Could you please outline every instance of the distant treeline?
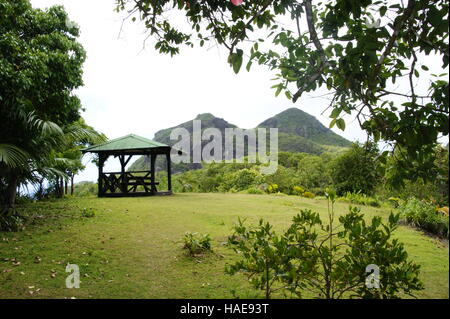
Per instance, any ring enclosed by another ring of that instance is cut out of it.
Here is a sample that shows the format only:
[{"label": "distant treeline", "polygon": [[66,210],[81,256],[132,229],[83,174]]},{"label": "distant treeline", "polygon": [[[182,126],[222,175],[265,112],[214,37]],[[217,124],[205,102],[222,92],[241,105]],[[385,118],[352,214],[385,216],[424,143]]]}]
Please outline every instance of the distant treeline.
[{"label": "distant treeline", "polygon": [[[260,163],[219,163],[203,164],[203,168],[184,172],[173,175],[173,187],[175,192],[234,192],[257,193],[280,193],[290,195],[322,196],[327,188],[334,188],[340,196],[346,196],[350,194],[356,194],[381,200],[387,200],[393,197],[405,200],[410,197],[416,197],[434,202],[438,205],[448,205],[448,149],[438,146],[436,150],[436,160],[441,169],[435,181],[426,183],[419,179],[415,180],[407,180],[399,185],[395,180],[395,173],[396,157],[392,153],[387,160],[381,160],[379,150],[372,143],[360,144],[355,143],[346,152],[325,152],[319,155],[303,153],[280,152],[278,169],[275,174],[265,176],[260,173]],[[83,182],[76,185],[75,194],[81,196],[95,193],[96,187],[94,183]],[[157,176],[162,190],[166,185],[165,172],[158,172]]]}]

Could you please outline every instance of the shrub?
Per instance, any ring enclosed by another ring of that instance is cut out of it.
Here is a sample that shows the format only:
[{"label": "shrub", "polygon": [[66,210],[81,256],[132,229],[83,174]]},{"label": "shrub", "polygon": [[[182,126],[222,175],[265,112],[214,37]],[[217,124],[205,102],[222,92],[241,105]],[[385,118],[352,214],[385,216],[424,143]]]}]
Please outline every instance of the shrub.
[{"label": "shrub", "polygon": [[276,185],[278,186],[277,191],[282,192],[289,195],[292,191],[294,186],[301,184],[296,175],[296,170],[292,168],[286,168],[282,166],[279,166],[274,174],[268,175],[265,176],[265,182],[269,184]]},{"label": "shrub", "polygon": [[24,229],[25,219],[23,215],[22,217],[16,209],[8,209],[4,215],[0,215],[0,231],[8,231],[15,232],[20,231]]},{"label": "shrub", "polygon": [[347,192],[356,192],[360,191],[366,194],[371,194],[381,179],[381,166],[378,160],[379,154],[376,144],[367,142],[363,145],[356,143],[332,162],[332,178],[337,191],[339,195],[345,194]]},{"label": "shrub", "polygon": [[82,217],[91,218],[95,216],[95,212],[93,208],[89,208],[89,209],[84,208],[82,212]]},{"label": "shrub", "polygon": [[247,189],[246,192],[248,194],[263,194],[265,193],[261,190],[257,188],[252,187],[252,188]]},{"label": "shrub", "polygon": [[332,184],[331,175],[331,168],[329,163],[332,162],[332,158],[337,155],[336,153],[332,154],[328,153],[324,153],[320,156],[308,155],[304,155],[302,159],[298,161],[297,166],[297,174],[301,183],[300,184],[307,189],[314,192],[313,188],[322,188]]},{"label": "shrub", "polygon": [[83,181],[83,182],[76,183],[74,186],[74,195],[78,197],[82,197],[96,195],[98,191],[98,187],[96,183],[91,182],[87,181]]},{"label": "shrub", "polygon": [[408,223],[442,237],[449,237],[449,217],[438,213],[434,205],[423,202],[414,197],[407,200],[404,204],[399,207],[400,212],[402,216],[406,221]]},{"label": "shrub", "polygon": [[17,196],[16,199],[15,203],[20,205],[27,204],[34,202],[34,200],[31,195],[21,194]]},{"label": "shrub", "polygon": [[315,196],[316,195],[310,192],[306,191],[307,192],[304,192],[302,196],[308,198],[314,198]]},{"label": "shrub", "polygon": [[181,192],[192,192],[193,188],[193,186],[191,184],[187,183],[181,185],[182,189]]},{"label": "shrub", "polygon": [[293,191],[292,191],[294,195],[302,196],[301,195],[306,191],[300,186],[294,186],[293,189]]},{"label": "shrub", "polygon": [[[292,225],[281,235],[277,235],[270,223],[260,220],[257,227],[248,227],[239,219],[234,232],[228,239],[229,244],[241,259],[225,268],[226,273],[233,275],[241,271],[247,276],[255,289],[263,290],[266,298],[270,298],[276,290],[302,297],[304,291],[312,292],[314,297],[332,299],[344,298],[350,295],[365,298],[399,298],[401,293],[411,295],[416,291],[423,289],[423,285],[419,279],[420,266],[409,260],[403,244],[391,236],[397,227],[399,215],[390,214],[387,224],[383,223],[381,217],[374,217],[370,223],[366,224],[364,217],[356,207],[350,207],[349,212],[339,218],[339,226],[334,223],[334,209],[335,193],[328,193],[328,199],[331,204],[328,213],[328,222],[323,222],[320,215],[310,210],[301,210],[299,214],[293,218]],[[379,277],[367,271],[378,265]]]},{"label": "shrub", "polygon": [[277,184],[270,184],[269,186],[268,184],[267,191],[269,193],[277,193],[279,188]]},{"label": "shrub", "polygon": [[203,234],[196,232],[186,232],[183,239],[184,243],[183,249],[186,249],[189,255],[192,256],[198,255],[203,253],[212,251],[211,240],[209,234]]},{"label": "shrub", "polygon": [[313,193],[317,196],[325,196],[325,190],[321,188],[312,188],[311,191]]},{"label": "shrub", "polygon": [[253,169],[244,168],[240,170],[230,173],[225,174],[224,179],[224,185],[222,185],[223,190],[228,191],[233,188],[237,191],[242,191],[255,186],[261,182],[261,177],[260,173]]},{"label": "shrub", "polygon": [[388,198],[389,203],[395,208],[398,208],[400,204],[400,199],[396,197],[392,197]]},{"label": "shrub", "polygon": [[350,192],[346,192],[344,196],[341,197],[337,200],[356,204],[364,205],[366,206],[379,207],[381,206],[381,202],[377,199],[366,195],[358,191],[358,192],[354,193]]},{"label": "shrub", "polygon": [[234,251],[244,257],[234,264],[226,266],[225,273],[233,275],[242,270],[246,273],[251,284],[257,289],[264,290],[266,299],[270,298],[272,292],[272,288],[278,279],[277,274],[282,273],[282,260],[273,243],[278,242],[278,238],[274,233],[271,225],[260,220],[257,228],[253,229],[245,226],[243,221],[239,217],[238,223],[235,227],[235,233],[228,238],[228,244],[233,247]]},{"label": "shrub", "polygon": [[439,213],[443,215],[448,217],[449,215],[449,207],[447,206],[443,206],[445,207],[439,207],[435,210]]}]

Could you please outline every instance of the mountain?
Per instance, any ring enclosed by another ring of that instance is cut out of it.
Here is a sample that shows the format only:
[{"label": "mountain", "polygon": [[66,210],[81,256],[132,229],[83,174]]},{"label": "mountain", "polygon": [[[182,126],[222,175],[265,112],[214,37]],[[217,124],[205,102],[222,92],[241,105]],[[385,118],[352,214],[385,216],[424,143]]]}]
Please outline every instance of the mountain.
[{"label": "mountain", "polygon": [[[316,118],[309,114],[296,108],[290,108],[262,122],[256,128],[278,128],[278,142],[280,151],[301,152],[312,154],[320,154],[324,152],[350,146],[351,142],[330,130],[319,122]],[[222,147],[224,145],[225,128],[237,128],[237,126],[217,117],[210,113],[199,114],[194,120],[201,120],[202,131],[207,128],[217,128],[222,134]],[[177,140],[171,140],[170,135],[173,129],[178,128],[184,128],[191,134],[193,130],[193,121],[191,120],[170,128],[164,129],[156,132],[153,140],[170,145],[177,143]],[[130,171],[147,169],[150,165],[148,157],[140,157],[129,169]],[[194,169],[201,168],[201,164],[194,163],[190,164],[181,163],[173,165],[173,172],[179,172]],[[156,164],[157,170],[165,168],[165,160],[159,157]],[[202,147],[210,142],[208,141],[202,141]],[[191,135],[191,146],[192,144],[192,133]]]},{"label": "mountain", "polygon": [[347,147],[351,145],[351,142],[330,130],[321,123],[313,116],[297,108],[290,108],[266,120],[257,126],[263,128],[278,128],[279,133],[284,133],[291,136],[292,139],[295,136],[299,136],[317,144],[343,147]]},{"label": "mountain", "polygon": [[[207,128],[215,128],[219,130],[224,138],[225,135],[225,128],[237,128],[237,126],[228,122],[223,119],[216,117],[210,113],[198,114],[194,120],[201,120],[202,133]],[[170,135],[173,130],[177,128],[185,128],[190,133],[191,139],[191,148],[192,145],[193,119],[179,125],[156,132],[153,140],[172,146],[177,143],[177,140],[171,140]],[[136,171],[149,169],[150,165],[150,159],[147,157],[141,157],[130,166],[129,171]],[[181,163],[177,164],[173,163],[172,166],[174,172],[181,172],[192,169],[198,169],[202,167],[200,163]],[[166,166],[165,159],[158,157],[155,165],[157,170],[164,170]],[[202,147],[209,143],[209,141],[202,141]],[[222,144],[223,150],[225,142],[223,137]],[[192,157],[192,147],[191,149],[191,159]]]},{"label": "mountain", "polygon": [[[216,117],[210,113],[199,114],[194,120],[201,120],[202,132],[206,128],[216,128],[220,130],[224,137],[225,128],[237,128],[237,126],[228,122],[223,119]],[[161,130],[155,133],[154,140],[168,145],[173,145],[176,141],[170,140],[170,134],[174,128],[184,128],[192,134],[193,130],[193,120],[189,121],[181,124],[170,128]]]}]

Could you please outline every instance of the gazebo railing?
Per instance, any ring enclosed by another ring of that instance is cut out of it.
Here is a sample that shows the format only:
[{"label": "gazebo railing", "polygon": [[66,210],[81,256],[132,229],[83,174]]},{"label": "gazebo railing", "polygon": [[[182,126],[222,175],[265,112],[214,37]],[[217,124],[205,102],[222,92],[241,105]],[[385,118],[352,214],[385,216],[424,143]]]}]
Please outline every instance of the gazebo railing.
[{"label": "gazebo railing", "polygon": [[152,181],[151,172],[149,171],[134,171],[132,172],[113,172],[101,173],[100,177],[101,181],[102,189],[100,190],[101,194],[128,193],[134,193],[142,191],[137,188],[141,185],[143,190],[146,193],[156,193],[157,191],[156,185],[160,182]]}]

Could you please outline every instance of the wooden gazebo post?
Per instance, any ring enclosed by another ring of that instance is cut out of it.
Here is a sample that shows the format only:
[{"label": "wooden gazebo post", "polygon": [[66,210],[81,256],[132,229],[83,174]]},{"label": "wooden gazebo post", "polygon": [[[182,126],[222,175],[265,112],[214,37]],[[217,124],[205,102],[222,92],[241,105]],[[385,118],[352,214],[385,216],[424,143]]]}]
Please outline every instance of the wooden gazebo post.
[{"label": "wooden gazebo post", "polygon": [[168,188],[168,191],[172,191],[171,176],[171,159],[170,152],[168,152],[167,154],[166,152],[167,169]]},{"label": "wooden gazebo post", "polygon": [[104,193],[103,180],[103,167],[105,162],[107,158],[108,157],[101,153],[98,153],[99,160],[98,167],[99,171],[98,182],[98,195],[99,197],[103,197]]},{"label": "wooden gazebo post", "polygon": [[155,163],[157,155],[154,153],[152,153],[151,156],[151,190],[152,194],[155,194],[157,190],[156,191],[155,178]]}]

